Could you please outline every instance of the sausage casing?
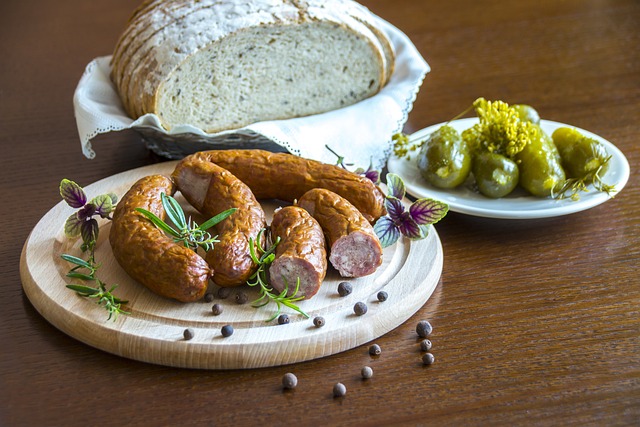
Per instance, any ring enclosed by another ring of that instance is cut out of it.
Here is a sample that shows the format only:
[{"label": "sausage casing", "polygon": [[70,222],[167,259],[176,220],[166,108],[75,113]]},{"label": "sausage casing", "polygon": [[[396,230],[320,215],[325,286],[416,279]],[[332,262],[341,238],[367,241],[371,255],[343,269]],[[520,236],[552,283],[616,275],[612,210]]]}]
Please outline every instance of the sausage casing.
[{"label": "sausage casing", "polygon": [[324,232],[330,254],[329,260],[335,269],[344,277],[359,277],[371,274],[382,264],[383,254],[380,242],[371,225],[353,205],[341,196],[328,190],[318,188],[306,192],[298,201],[298,206],[306,210],[317,220]]},{"label": "sausage casing", "polygon": [[384,194],[372,181],[338,166],[303,158],[287,153],[274,153],[262,150],[213,150],[195,153],[189,157],[212,162],[228,170],[249,186],[257,198],[278,199],[292,202],[302,196],[305,192],[314,188],[326,188],[340,195],[350,201],[371,224],[385,214]]},{"label": "sausage casing", "polygon": [[228,171],[211,162],[204,161],[195,157],[185,159],[178,164],[172,175],[179,190],[188,202],[207,217],[212,217],[230,208],[237,208],[235,212],[214,227],[219,242],[215,244],[213,250],[207,251],[206,260],[214,271],[213,281],[220,286],[237,286],[245,283],[257,268],[250,255],[250,238],[256,240],[261,229],[266,228],[266,219],[263,209],[247,185],[241,181]]},{"label": "sausage casing", "polygon": [[164,219],[165,213],[161,200],[161,194],[174,195],[175,185],[170,178],[160,175],[153,175],[139,179],[122,198],[115,209],[109,237],[114,256],[123,269],[133,278],[155,293],[184,302],[196,301],[204,295],[212,272],[206,261],[192,250],[174,241],[160,230],[136,208],[143,208]]},{"label": "sausage casing", "polygon": [[270,283],[276,291],[281,292],[286,288],[290,297],[293,293],[298,279],[301,280],[297,296],[304,296],[308,299],[317,293],[326,274],[327,266],[325,243],[323,232],[317,221],[305,210],[296,206],[288,206],[277,210],[274,214],[271,226],[271,237],[274,242],[279,236],[280,242],[276,248],[275,258],[269,269]]}]

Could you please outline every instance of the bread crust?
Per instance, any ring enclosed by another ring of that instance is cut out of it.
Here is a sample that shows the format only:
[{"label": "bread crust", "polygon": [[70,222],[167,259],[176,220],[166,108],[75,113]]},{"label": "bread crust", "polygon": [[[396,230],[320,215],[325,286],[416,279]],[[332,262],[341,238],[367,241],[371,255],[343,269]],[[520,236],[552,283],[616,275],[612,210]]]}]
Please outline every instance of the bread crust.
[{"label": "bread crust", "polygon": [[[114,51],[112,59],[112,77],[126,111],[133,119],[149,112],[159,116],[158,103],[159,88],[191,56],[226,37],[230,37],[243,29],[258,26],[276,26],[296,25],[304,22],[319,21],[333,22],[367,40],[373,52],[380,57],[380,75],[375,93],[387,82],[393,67],[392,49],[390,43],[374,24],[367,9],[348,0],[331,0],[326,5],[318,1],[239,0],[235,1],[205,0],[196,3],[187,0],[147,1],[134,12]],[[173,124],[163,121],[163,125],[169,130]],[[210,132],[224,130],[212,128],[203,130]]]}]

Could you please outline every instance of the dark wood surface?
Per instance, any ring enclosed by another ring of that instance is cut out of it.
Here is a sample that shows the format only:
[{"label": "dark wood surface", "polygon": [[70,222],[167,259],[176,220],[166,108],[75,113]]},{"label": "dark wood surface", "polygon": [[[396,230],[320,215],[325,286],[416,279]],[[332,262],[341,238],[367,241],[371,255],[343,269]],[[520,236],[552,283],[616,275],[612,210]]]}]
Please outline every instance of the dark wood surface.
[{"label": "dark wood surface", "polygon": [[[132,361],[95,350],[61,333],[40,316],[23,293],[19,273],[20,250],[34,224],[59,200],[57,185],[64,176],[86,185],[119,172],[158,161],[132,132],[115,133],[95,139],[96,160],[87,160],[81,153],[72,106],[72,94],[86,64],[94,57],[109,54],[135,3],[127,0],[63,1],[7,0],[0,5],[0,125],[2,201],[0,209],[0,425],[292,425],[640,425],[640,273],[640,200],[638,187],[640,94],[640,5],[636,0],[569,0],[467,1],[370,0],[363,3],[407,33],[432,67],[404,129],[409,132],[452,118],[478,97],[533,104],[544,118],[585,128],[613,142],[625,153],[633,170],[627,187],[615,199],[587,211],[553,219],[511,221],[484,219],[451,213],[437,226],[446,258],[441,281],[429,302],[406,323],[377,340],[384,353],[370,358],[365,345],[321,360],[274,368],[242,371],[204,371],[175,369]],[[431,337],[436,363],[424,368],[414,328],[420,319],[429,319],[435,328]],[[282,392],[281,376],[290,371],[296,374],[300,383],[293,392]],[[332,384],[341,381],[349,389],[345,398],[333,399]],[[363,365],[374,368],[374,378],[363,382],[358,376]]]}]

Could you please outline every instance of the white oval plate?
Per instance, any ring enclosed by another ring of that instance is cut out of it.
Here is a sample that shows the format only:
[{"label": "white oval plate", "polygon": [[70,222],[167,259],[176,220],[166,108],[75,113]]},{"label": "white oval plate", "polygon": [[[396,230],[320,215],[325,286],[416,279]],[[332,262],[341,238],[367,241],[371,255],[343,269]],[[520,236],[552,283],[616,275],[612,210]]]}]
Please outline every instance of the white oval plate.
[{"label": "white oval plate", "polygon": [[[520,188],[502,199],[493,199],[485,197],[466,184],[450,190],[439,189],[431,185],[422,178],[417,168],[417,153],[410,160],[402,159],[392,155],[388,162],[388,170],[402,177],[408,193],[417,198],[431,198],[447,203],[452,211],[460,213],[483,217],[507,219],[527,219],[544,218],[565,215],[589,209],[607,201],[612,197],[605,193],[597,191],[591,185],[588,192],[581,192],[579,201],[533,197]],[[610,166],[603,178],[604,183],[616,186],[614,195],[619,193],[627,183],[630,172],[629,164],[623,153],[610,142],[588,131],[570,125],[542,119],[540,125],[545,132],[550,135],[559,127],[573,127],[584,135],[598,140],[605,146],[608,153],[612,156]],[[446,123],[439,123],[416,132],[409,136],[410,141],[422,140]],[[478,118],[467,118],[451,121],[450,125],[460,132],[478,123]]]}]

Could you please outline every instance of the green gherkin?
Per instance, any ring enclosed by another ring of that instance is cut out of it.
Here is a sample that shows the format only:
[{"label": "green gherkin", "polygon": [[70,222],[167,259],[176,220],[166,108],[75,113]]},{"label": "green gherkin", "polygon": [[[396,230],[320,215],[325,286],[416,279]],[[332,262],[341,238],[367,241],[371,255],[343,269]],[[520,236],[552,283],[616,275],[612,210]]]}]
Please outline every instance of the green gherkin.
[{"label": "green gherkin", "polygon": [[559,151],[568,178],[588,179],[593,178],[593,174],[600,169],[600,173],[605,173],[609,166],[608,161],[608,154],[605,147],[599,141],[585,136],[575,129],[566,127],[562,127],[555,130],[552,136],[554,142]]},{"label": "green gherkin", "polygon": [[456,130],[450,126],[444,125],[430,135],[422,147],[418,160],[418,168],[422,176],[430,183],[439,188],[454,188],[466,181],[471,169],[471,154],[467,144]]},{"label": "green gherkin", "polygon": [[523,150],[516,154],[515,159],[519,166],[520,170],[520,185],[527,191],[535,196],[542,197],[546,197],[551,195],[563,185],[566,177],[564,169],[562,168],[560,155],[553,141],[539,126],[535,126],[531,136],[530,142],[524,146]]},{"label": "green gherkin", "polygon": [[501,198],[511,193],[519,183],[519,169],[516,163],[506,157],[496,153],[486,153],[481,153],[474,157],[472,169],[477,186],[481,193],[486,196],[492,198]]}]

